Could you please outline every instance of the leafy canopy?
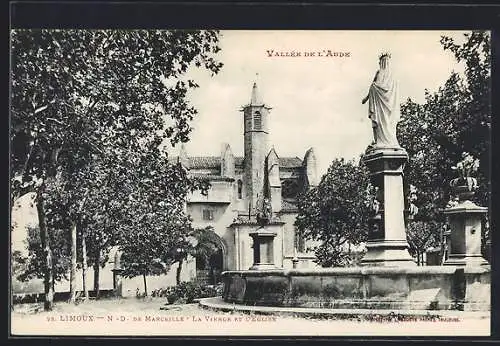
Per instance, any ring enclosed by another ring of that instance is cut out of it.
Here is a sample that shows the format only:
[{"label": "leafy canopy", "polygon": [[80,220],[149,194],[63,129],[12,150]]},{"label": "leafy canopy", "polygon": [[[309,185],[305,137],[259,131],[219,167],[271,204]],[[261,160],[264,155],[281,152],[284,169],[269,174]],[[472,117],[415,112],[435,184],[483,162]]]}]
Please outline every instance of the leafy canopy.
[{"label": "leafy canopy", "polygon": [[[11,178],[12,200],[30,191],[36,191],[38,200],[44,200],[49,235],[57,229],[68,230],[70,222],[77,222],[86,235],[89,257],[98,261],[111,245],[145,245],[134,241],[134,236],[146,237],[146,241],[160,249],[177,240],[190,225],[181,205],[188,191],[208,187],[204,183],[188,177],[181,167],[168,161],[167,148],[188,140],[191,129],[190,122],[198,112],[187,101],[188,90],[199,86],[195,81],[183,77],[190,66],[203,68],[215,75],[223,65],[213,57],[218,51],[218,31],[112,30],[44,30],[15,30],[11,32],[12,57],[11,130]],[[166,237],[160,242],[157,235]]]},{"label": "leafy canopy", "polygon": [[327,172],[322,178],[318,186],[304,193],[298,200],[298,214],[295,225],[305,238],[313,240],[317,244],[314,248],[318,263],[326,267],[348,265],[352,259],[348,251],[349,245],[357,245],[366,239],[368,230],[368,220],[374,191],[369,179],[367,167],[355,165],[354,161],[346,161],[342,159],[336,159],[332,163]]}]

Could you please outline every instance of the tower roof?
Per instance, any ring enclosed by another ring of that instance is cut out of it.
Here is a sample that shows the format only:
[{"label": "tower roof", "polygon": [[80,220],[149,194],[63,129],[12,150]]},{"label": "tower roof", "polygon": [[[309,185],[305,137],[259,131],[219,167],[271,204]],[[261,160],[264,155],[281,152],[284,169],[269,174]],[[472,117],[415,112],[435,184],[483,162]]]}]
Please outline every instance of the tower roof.
[{"label": "tower roof", "polygon": [[252,91],[250,105],[262,105],[264,104],[260,96],[256,82],[254,82],[252,89]]}]

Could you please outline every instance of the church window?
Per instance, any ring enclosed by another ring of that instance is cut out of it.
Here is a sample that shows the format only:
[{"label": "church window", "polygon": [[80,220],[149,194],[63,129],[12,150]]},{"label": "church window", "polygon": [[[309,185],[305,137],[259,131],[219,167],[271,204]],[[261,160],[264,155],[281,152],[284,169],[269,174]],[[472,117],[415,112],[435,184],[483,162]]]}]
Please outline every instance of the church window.
[{"label": "church window", "polygon": [[238,199],[242,199],[242,181],[240,180],[239,179],[237,183],[238,185]]},{"label": "church window", "polygon": [[213,210],[205,209],[203,211],[203,219],[206,220],[213,220]]},{"label": "church window", "polygon": [[282,181],[282,197],[285,198],[296,198],[300,191],[300,187],[298,182],[297,179],[289,178],[291,179],[286,179]]},{"label": "church window", "polygon": [[254,129],[257,130],[261,130],[262,126],[262,122],[261,113],[257,111],[254,114]]}]

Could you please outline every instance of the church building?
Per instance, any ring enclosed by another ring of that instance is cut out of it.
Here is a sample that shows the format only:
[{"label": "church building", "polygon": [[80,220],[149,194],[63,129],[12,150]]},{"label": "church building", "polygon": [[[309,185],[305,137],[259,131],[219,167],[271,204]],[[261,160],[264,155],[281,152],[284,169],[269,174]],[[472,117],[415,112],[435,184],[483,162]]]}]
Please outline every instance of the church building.
[{"label": "church building", "polygon": [[186,168],[191,176],[208,179],[211,186],[206,196],[197,191],[188,196],[187,212],[192,216],[194,228],[204,228],[211,225],[213,232],[212,241],[220,251],[208,261],[196,260],[196,277],[201,280],[203,276],[214,283],[220,278],[220,272],[228,270],[247,270],[255,264],[252,233],[259,228],[256,216],[259,202],[264,196],[265,191],[272,208],[272,216],[266,227],[274,236],[272,248],[264,250],[268,253],[271,267],[284,268],[307,268],[315,266],[313,253],[307,252],[307,247],[296,231],[294,224],[297,213],[297,195],[318,183],[315,153],[311,147],[303,157],[280,157],[272,145],[272,136],[269,128],[271,109],[260,97],[257,85],[254,82],[249,103],[241,108],[244,125],[244,157],[234,156],[229,144],[223,144],[222,156],[190,156],[182,146],[177,160]]},{"label": "church building", "polygon": [[[222,271],[279,268],[311,268],[316,266],[314,253],[307,251],[308,246],[297,233],[294,224],[298,212],[297,205],[297,195],[318,184],[315,153],[311,147],[302,157],[281,157],[271,144],[272,138],[269,126],[271,113],[271,108],[263,102],[254,82],[249,103],[240,109],[244,126],[244,157],[234,155],[229,144],[224,144],[221,156],[190,156],[183,147],[178,156],[171,159],[182,164],[187,170],[189,175],[207,179],[211,185],[206,196],[198,192],[190,194],[187,199],[186,208],[192,219],[194,228],[205,228],[211,225],[210,240],[219,251],[207,259],[188,256],[180,272],[181,281],[200,281],[209,284],[219,284]],[[121,276],[120,252],[116,246],[110,253],[110,259],[100,271],[100,287],[102,291],[114,291],[118,296],[129,297],[142,293],[144,289],[143,277],[139,276],[130,278]],[[147,275],[147,286],[150,292],[176,285],[176,272],[179,264],[175,263],[165,275]],[[259,219],[264,197],[266,206],[271,205],[271,215],[263,227]],[[69,292],[69,281],[56,282],[55,292]],[[93,287],[93,269],[88,267],[86,287]],[[81,280],[82,275],[77,274],[77,287],[83,287]],[[265,263],[259,263],[258,258],[265,258]],[[257,237],[265,233],[263,242]],[[40,281],[39,292],[44,292]]]}]

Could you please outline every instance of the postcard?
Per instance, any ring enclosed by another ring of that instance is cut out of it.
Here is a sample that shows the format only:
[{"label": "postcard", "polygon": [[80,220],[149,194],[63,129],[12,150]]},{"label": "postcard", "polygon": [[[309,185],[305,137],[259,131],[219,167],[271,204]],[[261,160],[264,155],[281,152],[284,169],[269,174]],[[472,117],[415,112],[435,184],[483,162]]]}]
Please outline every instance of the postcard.
[{"label": "postcard", "polygon": [[490,336],[490,243],[488,218],[491,108],[490,31],[386,30],[308,30],[12,29],[11,34],[11,336]]}]

